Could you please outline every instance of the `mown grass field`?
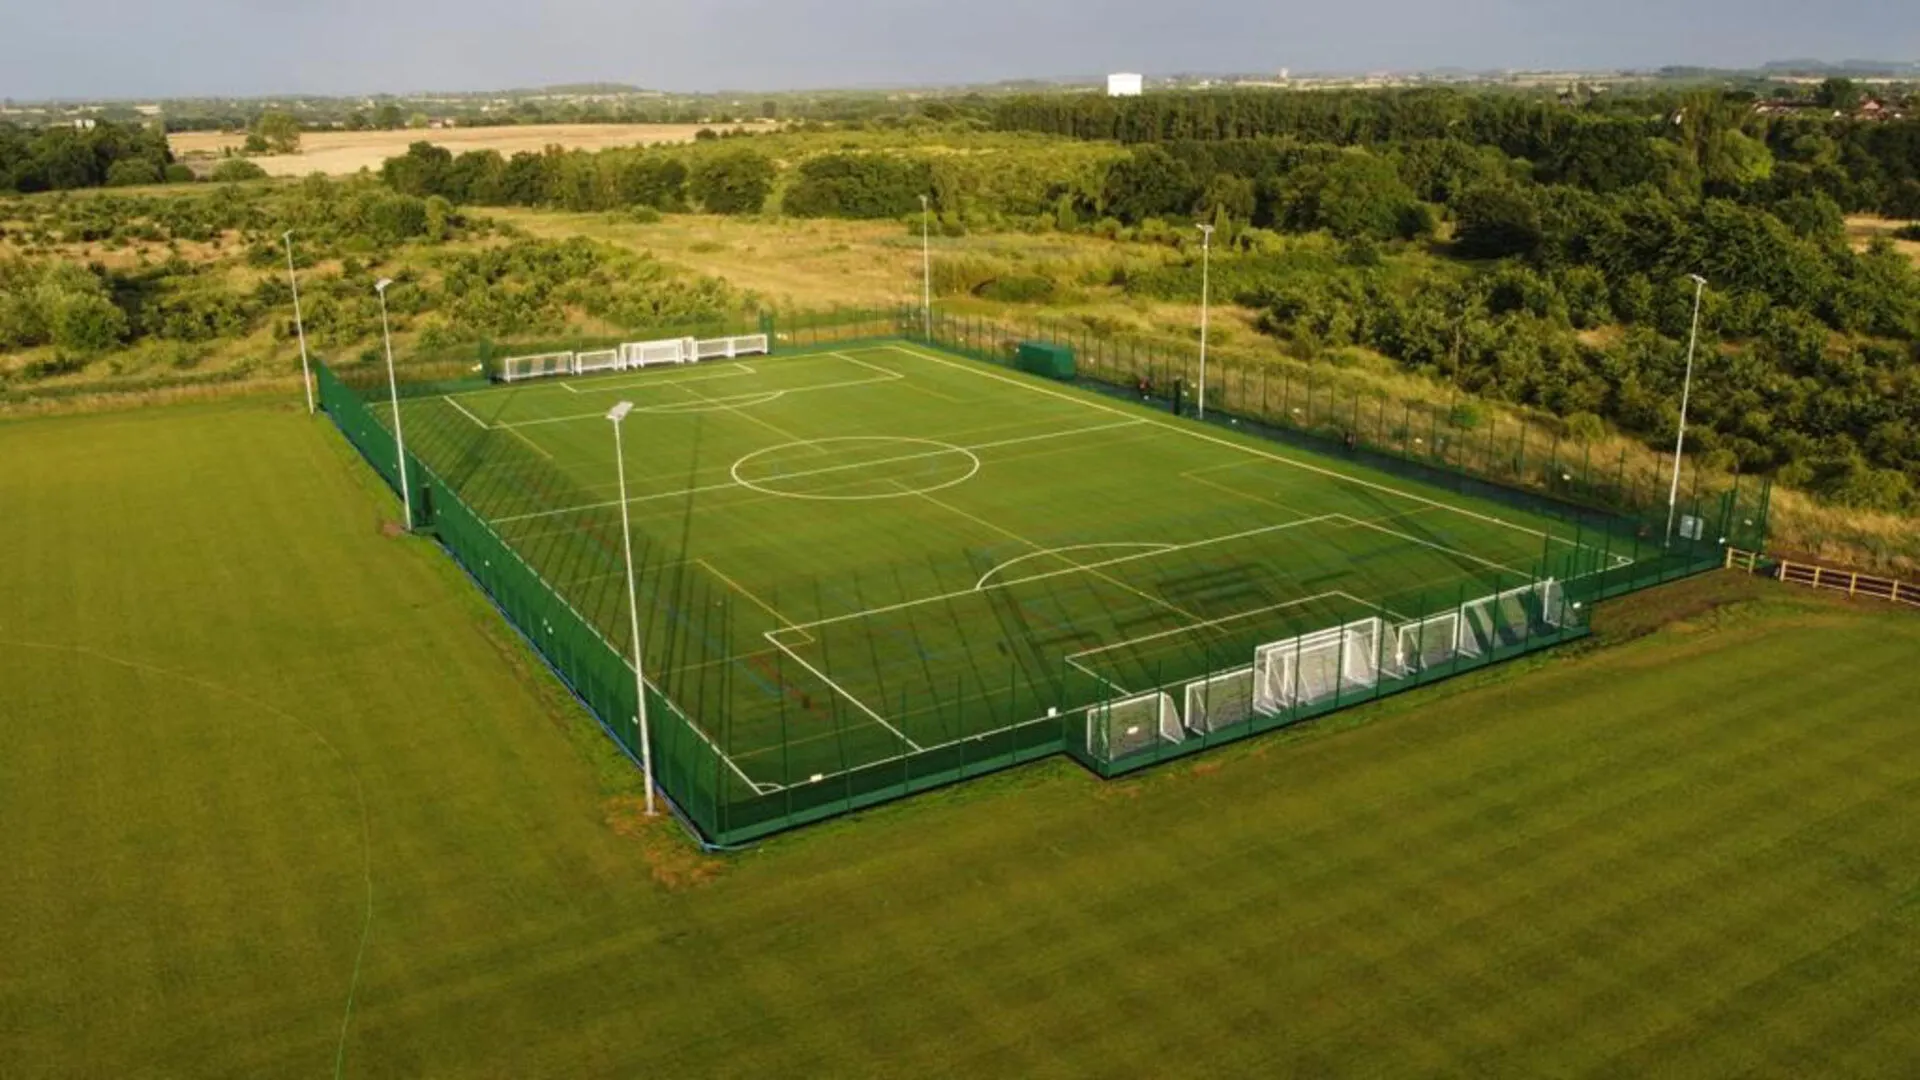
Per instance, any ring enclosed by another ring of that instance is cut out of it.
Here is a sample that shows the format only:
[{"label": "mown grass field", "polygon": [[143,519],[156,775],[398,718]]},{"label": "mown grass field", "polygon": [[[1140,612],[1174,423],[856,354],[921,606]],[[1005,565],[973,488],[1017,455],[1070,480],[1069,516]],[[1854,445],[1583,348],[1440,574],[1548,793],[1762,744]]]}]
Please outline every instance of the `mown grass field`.
[{"label": "mown grass field", "polygon": [[1678,585],[1602,611],[1601,646],[1513,665],[1122,782],[1103,785],[1065,762],[1041,765],[792,835],[742,855],[704,859],[634,816],[632,776],[445,559],[424,543],[383,534],[394,508],[327,425],[284,407],[234,403],[0,425],[0,769],[0,1061],[6,1076],[1160,1075],[1900,1075],[1920,1054],[1920,742],[1913,713],[1920,621],[1727,577]]}]

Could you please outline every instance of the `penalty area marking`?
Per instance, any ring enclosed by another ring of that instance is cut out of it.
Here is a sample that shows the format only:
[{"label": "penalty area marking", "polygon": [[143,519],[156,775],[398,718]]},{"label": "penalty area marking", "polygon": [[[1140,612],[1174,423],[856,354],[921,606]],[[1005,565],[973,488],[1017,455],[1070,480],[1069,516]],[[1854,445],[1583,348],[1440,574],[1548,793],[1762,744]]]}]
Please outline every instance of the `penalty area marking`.
[{"label": "penalty area marking", "polygon": [[618,383],[608,382],[594,384],[584,390],[574,386],[572,381],[562,381],[557,385],[574,394],[586,394],[616,391],[637,386],[656,385],[675,385],[681,383],[707,381],[756,374],[757,370],[747,363],[742,362],[726,371],[679,378],[670,378],[665,374],[650,377],[644,376],[636,380],[631,378]]},{"label": "penalty area marking", "polygon": [[974,591],[982,591],[990,579],[1003,570],[1021,562],[1049,555],[1060,555],[1066,552],[1112,548],[1153,549],[1155,554],[1174,549],[1177,545],[1161,542],[1102,542],[1043,549],[1027,553],[999,564],[988,570],[975,584]]}]

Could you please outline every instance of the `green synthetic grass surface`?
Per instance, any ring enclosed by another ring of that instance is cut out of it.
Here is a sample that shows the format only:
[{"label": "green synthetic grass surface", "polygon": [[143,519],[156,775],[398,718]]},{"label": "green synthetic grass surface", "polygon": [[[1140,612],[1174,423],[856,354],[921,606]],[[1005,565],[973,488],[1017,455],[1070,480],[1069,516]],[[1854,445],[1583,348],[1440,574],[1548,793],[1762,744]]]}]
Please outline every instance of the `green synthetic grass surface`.
[{"label": "green synthetic grass surface", "polygon": [[613,438],[605,413],[620,399],[636,406],[624,429],[627,492],[638,548],[649,676],[723,748],[739,777],[769,788],[794,784],[1133,694],[1252,664],[1256,647],[1376,615],[1395,625],[1550,576],[1565,579],[1614,563],[1597,538],[1562,522],[1171,417],[1162,412],[903,344],[868,345],[524,384],[402,403],[410,450],[455,488],[611,642],[629,641]]},{"label": "green synthetic grass surface", "polygon": [[1601,612],[1601,640],[1679,618],[1666,630],[1615,648],[1577,649],[1463,678],[1121,782],[1103,783],[1058,760],[812,829],[715,863],[700,862],[660,831],[633,828],[631,773],[436,549],[380,533],[395,506],[328,425],[291,410],[233,404],[0,426],[0,839],[0,1072],[7,1076],[329,1076],[534,1076],[1269,1075],[1892,1076],[1920,1058],[1920,722],[1920,621],[1720,576],[1640,595]]}]

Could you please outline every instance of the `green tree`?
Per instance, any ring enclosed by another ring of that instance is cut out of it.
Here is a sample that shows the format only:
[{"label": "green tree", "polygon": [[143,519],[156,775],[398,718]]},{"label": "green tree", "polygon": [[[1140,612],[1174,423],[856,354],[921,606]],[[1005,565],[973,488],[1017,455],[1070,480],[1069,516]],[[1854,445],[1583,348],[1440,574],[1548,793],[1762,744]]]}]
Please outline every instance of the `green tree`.
[{"label": "green tree", "polygon": [[1736,193],[1764,182],[1771,176],[1774,162],[1772,154],[1764,142],[1747,136],[1736,130],[1728,129],[1717,132],[1709,138],[1703,168],[1705,182],[1717,191]]},{"label": "green tree", "polygon": [[1497,258],[1534,255],[1543,241],[1543,224],[1539,209],[1525,191],[1516,185],[1496,184],[1473,187],[1463,193],[1452,206],[1456,224],[1454,237],[1456,252],[1470,258]]},{"label": "green tree", "polygon": [[254,131],[265,140],[272,153],[287,154],[298,152],[301,140],[301,129],[298,121],[289,113],[278,110],[268,110],[262,114]]},{"label": "green tree", "polygon": [[106,178],[107,186],[128,186],[154,184],[162,182],[162,172],[152,161],[142,158],[126,158],[114,162],[108,167]]},{"label": "green tree", "polygon": [[402,126],[405,118],[403,113],[398,104],[391,102],[386,102],[377,107],[372,118],[372,127],[381,130],[396,130]]},{"label": "green tree", "polygon": [[1832,77],[1823,81],[1814,91],[1814,99],[1817,104],[1844,113],[1852,113],[1859,105],[1863,97],[1862,91],[1852,80],[1842,77]]},{"label": "green tree", "polygon": [[771,189],[775,173],[775,165],[771,159],[753,150],[741,148],[708,157],[701,161],[692,172],[691,191],[708,212],[723,214],[752,214],[761,210]]},{"label": "green tree", "polygon": [[1109,171],[1104,188],[1104,204],[1108,212],[1125,221],[1136,224],[1150,218],[1169,218],[1187,215],[1193,209],[1199,190],[1191,168],[1159,146],[1138,147],[1130,156],[1115,163]]}]

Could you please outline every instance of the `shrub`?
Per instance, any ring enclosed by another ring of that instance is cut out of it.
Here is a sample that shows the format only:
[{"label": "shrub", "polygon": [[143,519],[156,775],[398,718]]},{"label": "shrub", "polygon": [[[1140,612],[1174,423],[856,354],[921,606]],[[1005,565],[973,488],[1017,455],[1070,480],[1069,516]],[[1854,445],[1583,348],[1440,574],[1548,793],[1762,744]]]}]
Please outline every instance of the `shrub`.
[{"label": "shrub", "polygon": [[692,191],[708,212],[724,214],[757,214],[764,205],[775,174],[775,167],[771,159],[751,150],[739,149],[711,157],[701,162],[692,175]]},{"label": "shrub", "polygon": [[161,182],[162,176],[160,170],[152,161],[142,158],[127,158],[116,161],[109,166],[106,176],[107,185],[116,187],[155,184]]},{"label": "shrub", "polygon": [[265,170],[255,163],[237,158],[224,161],[215,167],[210,175],[210,179],[216,182],[239,182],[267,178]]},{"label": "shrub", "polygon": [[1055,283],[1043,275],[1019,274],[996,278],[979,287],[978,294],[981,298],[1013,303],[1037,303],[1051,299],[1056,291]]}]

